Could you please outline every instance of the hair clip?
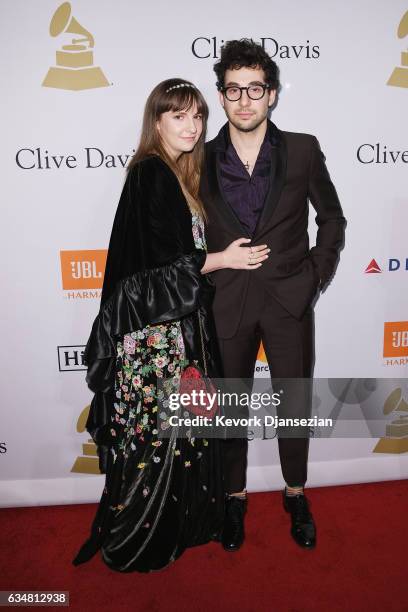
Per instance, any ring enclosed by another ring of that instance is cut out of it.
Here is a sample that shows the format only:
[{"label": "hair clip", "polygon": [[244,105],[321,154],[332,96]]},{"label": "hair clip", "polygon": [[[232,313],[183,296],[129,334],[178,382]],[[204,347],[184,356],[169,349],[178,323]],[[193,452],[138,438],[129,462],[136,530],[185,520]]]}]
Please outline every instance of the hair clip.
[{"label": "hair clip", "polygon": [[181,83],[172,86],[165,90],[165,93],[167,93],[171,91],[172,90],[184,87],[188,87],[195,88],[194,85],[193,85],[189,83]]}]

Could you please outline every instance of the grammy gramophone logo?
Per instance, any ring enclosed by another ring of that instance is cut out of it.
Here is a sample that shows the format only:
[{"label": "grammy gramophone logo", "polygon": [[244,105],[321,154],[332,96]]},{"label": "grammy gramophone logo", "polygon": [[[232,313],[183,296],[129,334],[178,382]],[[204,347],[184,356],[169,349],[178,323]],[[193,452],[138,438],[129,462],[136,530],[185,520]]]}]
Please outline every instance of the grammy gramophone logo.
[{"label": "grammy gramophone logo", "polygon": [[56,50],[56,66],[50,68],[41,86],[69,90],[82,90],[110,86],[101,68],[94,66],[93,50],[94,46],[94,38],[91,33],[82,26],[71,14],[71,6],[69,2],[64,2],[56,10],[51,20],[49,34],[54,37],[73,34],[69,44],[63,44],[60,50]]},{"label": "grammy gramophone logo", "polygon": [[[99,465],[99,459],[97,453],[96,445],[90,437],[86,443],[82,443],[82,455],[77,457],[70,471],[76,473],[95,474],[100,474]],[[89,405],[84,408],[79,417],[77,423],[77,432],[82,433],[86,431],[85,427],[89,412],[90,407]]]},{"label": "grammy gramophone logo", "polygon": [[[399,87],[408,88],[408,48],[401,52],[401,66],[395,67],[387,83],[387,85]],[[403,16],[400,22],[397,32],[398,38],[403,38],[408,36],[408,10]]]},{"label": "grammy gramophone logo", "polygon": [[402,388],[397,388],[390,393],[384,404],[383,411],[385,415],[396,413],[396,418],[386,425],[386,435],[379,440],[373,451],[379,453],[391,453],[398,454],[408,452],[408,404],[402,396]]}]

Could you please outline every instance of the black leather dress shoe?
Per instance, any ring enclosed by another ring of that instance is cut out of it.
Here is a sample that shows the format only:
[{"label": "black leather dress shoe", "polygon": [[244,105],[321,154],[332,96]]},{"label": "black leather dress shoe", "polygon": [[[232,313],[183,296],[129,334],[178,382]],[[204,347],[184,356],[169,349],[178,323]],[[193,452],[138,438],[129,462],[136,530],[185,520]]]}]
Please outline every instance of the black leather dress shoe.
[{"label": "black leather dress shoe", "polygon": [[291,533],[292,537],[299,546],[310,549],[315,547],[316,541],[316,529],[313,518],[309,510],[307,499],[305,495],[287,496],[284,490],[283,492],[283,505],[286,512],[290,513],[292,522]]},{"label": "black leather dress shoe", "polygon": [[223,548],[227,551],[235,551],[240,548],[244,540],[244,516],[246,511],[247,503],[247,499],[241,499],[235,496],[227,497],[225,507],[226,505],[225,518],[221,541]]}]

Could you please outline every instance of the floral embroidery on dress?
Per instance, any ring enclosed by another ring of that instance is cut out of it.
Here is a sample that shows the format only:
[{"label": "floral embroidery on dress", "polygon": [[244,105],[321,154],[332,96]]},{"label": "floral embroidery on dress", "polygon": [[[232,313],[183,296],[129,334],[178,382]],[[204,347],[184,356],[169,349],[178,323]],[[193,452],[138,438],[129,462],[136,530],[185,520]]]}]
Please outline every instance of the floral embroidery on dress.
[{"label": "floral embroidery on dress", "polygon": [[[114,409],[115,413],[112,418],[123,431],[119,443],[119,448],[125,452],[137,449],[140,443],[148,443],[156,449],[162,445],[157,436],[157,413],[159,401],[165,403],[164,390],[157,390],[157,378],[169,379],[169,385],[173,384],[175,390],[183,370],[188,364],[185,355],[185,348],[180,321],[177,320],[169,323],[148,326],[127,334],[117,344],[116,376]],[[197,214],[192,214],[192,231],[196,249],[206,250],[204,220]],[[164,420],[168,417],[164,412],[159,415],[162,417],[161,428],[166,429],[169,425]],[[138,469],[144,469],[146,464],[143,460],[138,463]],[[161,462],[160,457],[156,456],[152,459],[156,465]],[[190,467],[190,461],[185,461],[185,467]],[[195,441],[191,437],[190,444],[194,447]],[[176,449],[174,453],[176,457],[181,452]]]},{"label": "floral embroidery on dress", "polygon": [[151,444],[156,447],[161,446],[161,441],[157,440],[157,419],[154,415],[157,411],[157,405],[159,400],[163,399],[163,390],[157,391],[155,380],[159,378],[179,379],[183,369],[188,363],[185,357],[185,349],[179,320],[161,325],[147,326],[142,330],[125,335],[123,341],[117,343],[117,365],[116,395],[114,405],[115,413],[114,420],[124,428],[119,445],[123,450],[132,444],[137,446],[137,442],[145,442],[147,432],[152,439]]}]

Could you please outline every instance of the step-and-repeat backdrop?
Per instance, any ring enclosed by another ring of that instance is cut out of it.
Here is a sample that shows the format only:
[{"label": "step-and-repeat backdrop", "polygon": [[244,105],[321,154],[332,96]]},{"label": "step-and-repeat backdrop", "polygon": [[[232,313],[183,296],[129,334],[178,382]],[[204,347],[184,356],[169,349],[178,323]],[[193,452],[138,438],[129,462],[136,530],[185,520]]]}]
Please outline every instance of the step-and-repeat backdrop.
[{"label": "step-and-repeat backdrop", "polygon": [[[408,197],[407,193],[408,155],[408,5],[406,0],[344,2],[319,0],[280,2],[275,0],[225,1],[197,6],[182,0],[174,6],[162,0],[150,3],[127,0],[74,0],[62,3],[57,0],[1,0],[2,145],[0,151],[2,174],[2,399],[0,437],[0,504],[8,506],[96,501],[104,483],[98,471],[95,447],[84,429],[91,394],[86,385],[82,356],[92,322],[97,314],[109,236],[127,165],[137,144],[144,103],[153,86],[165,78],[177,76],[192,80],[206,96],[211,112],[208,137],[213,137],[226,120],[216,94],[213,65],[225,40],[246,37],[259,41],[281,68],[282,91],[272,119],[281,129],[317,135],[348,220],[345,247],[335,279],[316,304],[316,377],[341,377],[352,390],[354,379],[395,379],[387,390],[395,400],[391,407],[384,393],[376,398],[380,409],[387,404],[389,423],[382,437],[318,438],[311,440],[309,486],[403,478],[408,476],[408,387],[406,383],[408,356]],[[264,490],[282,487],[276,440],[267,437],[250,441],[249,490]],[[326,399],[337,410],[357,402],[355,394],[331,392]],[[257,372],[267,376],[267,365],[260,351]],[[315,236],[314,212],[310,211],[311,242]]]}]

